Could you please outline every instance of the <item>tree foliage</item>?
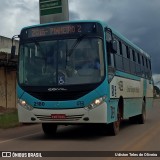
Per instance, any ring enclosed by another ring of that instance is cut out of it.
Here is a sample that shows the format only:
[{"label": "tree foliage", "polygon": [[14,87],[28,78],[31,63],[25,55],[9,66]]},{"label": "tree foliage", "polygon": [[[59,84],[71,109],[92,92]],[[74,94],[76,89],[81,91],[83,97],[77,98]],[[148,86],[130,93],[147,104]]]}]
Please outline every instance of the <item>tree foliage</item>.
[{"label": "tree foliage", "polygon": [[156,86],[154,86],[154,89],[159,96],[160,94],[160,88]]}]

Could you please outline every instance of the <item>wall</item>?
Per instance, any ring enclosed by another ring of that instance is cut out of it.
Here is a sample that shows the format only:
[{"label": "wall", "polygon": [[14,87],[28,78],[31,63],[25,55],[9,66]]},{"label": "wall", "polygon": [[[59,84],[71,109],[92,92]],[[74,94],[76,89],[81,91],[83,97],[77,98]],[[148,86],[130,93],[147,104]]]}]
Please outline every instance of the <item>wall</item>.
[{"label": "wall", "polygon": [[16,71],[10,71],[3,67],[1,67],[0,70],[0,106],[6,108],[16,108],[17,99],[16,94]]},{"label": "wall", "polygon": [[[6,37],[0,36],[0,52],[10,53],[11,52],[12,40],[11,39]],[[16,45],[16,55],[18,55],[18,51],[19,41],[14,41],[14,43],[12,44]]]},{"label": "wall", "polygon": [[[16,68],[17,60],[13,60],[7,59],[7,58],[11,51],[12,41],[11,39],[6,37],[0,36],[0,107],[9,108],[16,108],[17,97],[16,96]],[[19,43],[18,41],[14,41],[14,45],[16,45],[17,51],[16,49],[16,54],[18,54],[18,49]]]}]

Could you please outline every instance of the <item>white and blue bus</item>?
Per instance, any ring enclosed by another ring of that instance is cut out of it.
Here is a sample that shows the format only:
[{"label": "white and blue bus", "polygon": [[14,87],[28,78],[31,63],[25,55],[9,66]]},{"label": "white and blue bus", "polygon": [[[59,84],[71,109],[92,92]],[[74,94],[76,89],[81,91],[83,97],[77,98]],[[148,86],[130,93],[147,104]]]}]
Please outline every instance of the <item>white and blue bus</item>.
[{"label": "white and blue bus", "polygon": [[[77,21],[75,22],[65,22],[44,24],[23,28],[19,36],[20,40],[19,53],[18,76],[18,84],[17,88],[18,98],[18,107],[19,121],[23,123],[41,123],[43,131],[47,135],[55,134],[57,130],[57,125],[90,124],[94,124],[104,126],[103,130],[111,133],[115,136],[119,131],[121,119],[129,119],[133,122],[137,122],[141,124],[145,122],[147,108],[152,107],[153,95],[153,84],[151,68],[151,59],[149,55],[110,27],[98,21]],[[14,56],[14,45],[11,52]]]}]

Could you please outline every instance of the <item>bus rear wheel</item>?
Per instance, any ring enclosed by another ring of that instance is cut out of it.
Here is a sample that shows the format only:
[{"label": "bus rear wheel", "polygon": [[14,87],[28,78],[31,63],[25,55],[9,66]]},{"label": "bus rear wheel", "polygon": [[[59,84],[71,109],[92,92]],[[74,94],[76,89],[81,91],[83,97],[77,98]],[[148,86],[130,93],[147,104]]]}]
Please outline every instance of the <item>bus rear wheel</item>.
[{"label": "bus rear wheel", "polygon": [[57,128],[57,124],[51,123],[42,123],[42,127],[43,131],[46,136],[52,136],[56,135]]},{"label": "bus rear wheel", "polygon": [[139,124],[144,124],[146,120],[146,111],[145,102],[143,102],[142,107],[142,114],[138,115],[137,118]]}]

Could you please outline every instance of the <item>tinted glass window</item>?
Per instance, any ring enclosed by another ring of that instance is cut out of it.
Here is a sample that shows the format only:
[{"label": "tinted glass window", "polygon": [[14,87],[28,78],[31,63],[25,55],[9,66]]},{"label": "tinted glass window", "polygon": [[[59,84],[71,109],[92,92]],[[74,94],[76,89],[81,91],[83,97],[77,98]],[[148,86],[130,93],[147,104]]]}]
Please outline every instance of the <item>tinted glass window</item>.
[{"label": "tinted glass window", "polygon": [[119,43],[120,55],[122,55],[122,44],[119,40]]},{"label": "tinted glass window", "polygon": [[120,55],[116,54],[115,56],[116,68],[119,70],[123,70],[123,57]]},{"label": "tinted glass window", "polygon": [[117,54],[121,55],[119,54],[121,54],[120,47],[120,43],[117,39]]},{"label": "tinted glass window", "polygon": [[118,47],[117,45],[118,51],[117,49],[117,54],[115,54],[115,65],[118,70],[123,70],[123,63],[122,50],[122,46],[121,42],[117,40],[119,42],[117,43]]},{"label": "tinted glass window", "polygon": [[149,67],[151,71],[151,64],[150,60],[148,60],[149,64]]},{"label": "tinted glass window", "polygon": [[126,46],[127,58],[130,58],[130,51],[128,46]]},{"label": "tinted glass window", "polygon": [[144,57],[142,55],[142,64],[144,67]]},{"label": "tinted glass window", "polygon": [[126,46],[123,44],[122,45],[122,50],[123,54],[122,52],[123,56],[123,57],[127,58]]},{"label": "tinted glass window", "polygon": [[148,69],[148,62],[146,58],[146,66]]},{"label": "tinted glass window", "polygon": [[45,41],[33,43],[27,43],[20,46],[19,76],[19,80],[20,84],[27,86],[58,86],[77,85],[86,84],[97,83],[101,81],[104,75],[103,48],[103,43],[101,39],[97,38],[85,38],[75,46],[75,42],[77,42],[77,39],[69,39],[61,40]]},{"label": "tinted glass window", "polygon": [[140,58],[140,54],[138,53],[137,52],[138,63],[141,64]]},{"label": "tinted glass window", "polygon": [[136,61],[135,52],[136,51],[132,50],[132,57],[133,59],[131,60]]}]

